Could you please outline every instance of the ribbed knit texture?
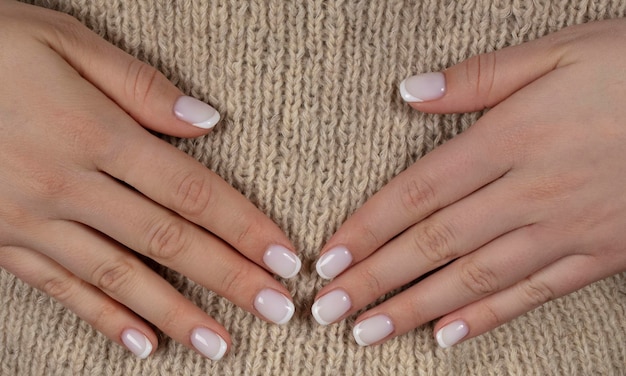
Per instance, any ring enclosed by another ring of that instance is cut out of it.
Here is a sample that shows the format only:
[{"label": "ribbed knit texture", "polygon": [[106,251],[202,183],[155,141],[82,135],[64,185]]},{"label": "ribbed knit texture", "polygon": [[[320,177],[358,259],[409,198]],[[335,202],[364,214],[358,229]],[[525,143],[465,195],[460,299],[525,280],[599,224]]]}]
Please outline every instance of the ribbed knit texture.
[{"label": "ribbed knit texture", "polygon": [[397,85],[408,75],[441,69],[476,54],[531,40],[568,25],[626,15],[626,1],[559,0],[555,1],[316,0],[298,1],[272,0],[173,0],[52,0],[33,2],[71,14],[116,45],[160,69],[186,93],[213,104],[224,118],[212,134],[193,140],[170,140],[244,193],[286,232],[303,258],[302,274],[284,284],[293,292],[297,312],[290,324],[281,327],[266,323],[176,273],[163,269],[158,271],[191,300],[226,326],[233,338],[232,352],[219,362],[212,362],[161,335],[159,348],[149,359],[140,360],[90,327],[54,301],[0,270],[0,375],[518,375],[626,375],[626,274],[615,276],[539,308],[487,334],[447,350],[438,349],[429,324],[380,346],[361,348],[354,343],[351,332],[354,316],[339,324],[321,327],[309,315],[313,297],[322,284],[313,267],[320,248],[342,222],[390,179],[432,149],[470,126],[480,114],[438,116],[417,113],[402,102]]}]

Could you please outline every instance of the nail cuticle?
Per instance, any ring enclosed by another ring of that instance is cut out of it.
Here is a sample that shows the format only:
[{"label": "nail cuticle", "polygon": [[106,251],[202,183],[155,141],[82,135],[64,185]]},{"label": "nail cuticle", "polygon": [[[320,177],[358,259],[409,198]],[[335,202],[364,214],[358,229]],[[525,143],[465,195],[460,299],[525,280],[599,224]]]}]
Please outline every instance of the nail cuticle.
[{"label": "nail cuticle", "polygon": [[462,320],[456,320],[447,324],[437,331],[435,336],[438,344],[441,348],[448,348],[456,344],[466,337],[469,332],[469,328],[467,324]]},{"label": "nail cuticle", "polygon": [[316,264],[316,270],[318,275],[325,279],[331,279],[342,273],[347,268],[351,265],[353,258],[347,247],[343,246],[336,246],[320,257]]},{"label": "nail cuticle", "polygon": [[311,309],[312,314],[315,320],[321,325],[328,325],[338,320],[348,312],[353,307],[348,293],[342,289],[336,289],[324,295],[315,301]]},{"label": "nail cuticle", "polygon": [[271,245],[266,251],[263,256],[263,261],[268,268],[278,275],[286,279],[291,278],[298,274],[301,268],[302,263],[298,256],[287,248],[279,245]]},{"label": "nail cuticle", "polygon": [[394,332],[395,328],[393,322],[389,316],[383,314],[379,314],[370,317],[358,323],[353,329],[353,335],[357,343],[361,346],[368,346],[378,342],[390,336]]},{"label": "nail cuticle", "polygon": [[192,344],[196,350],[206,357],[213,360],[218,360],[223,357],[227,350],[227,343],[223,338],[213,331],[203,327],[193,329],[190,338]]},{"label": "nail cuticle", "polygon": [[181,96],[175,102],[173,110],[175,116],[179,119],[198,128],[207,129],[213,128],[220,121],[220,114],[215,108],[195,98],[188,96]]},{"label": "nail cuticle", "polygon": [[256,296],[253,305],[258,313],[267,320],[279,325],[285,324],[292,318],[295,311],[294,304],[287,297],[275,290],[267,288],[260,291]]},{"label": "nail cuticle", "polygon": [[400,83],[400,93],[403,100],[407,102],[416,103],[439,99],[445,95],[446,91],[446,84],[445,75],[441,72],[430,72],[409,77],[404,80]]},{"label": "nail cuticle", "polygon": [[152,344],[146,336],[139,331],[135,329],[130,328],[122,331],[121,339],[125,346],[140,359],[144,359],[148,357],[152,351]]}]

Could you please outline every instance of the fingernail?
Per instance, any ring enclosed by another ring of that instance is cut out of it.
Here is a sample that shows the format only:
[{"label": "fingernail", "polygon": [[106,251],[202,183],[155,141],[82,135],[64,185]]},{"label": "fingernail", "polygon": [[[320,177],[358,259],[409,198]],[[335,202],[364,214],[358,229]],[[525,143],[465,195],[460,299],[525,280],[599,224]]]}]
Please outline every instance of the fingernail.
[{"label": "fingernail", "polygon": [[134,329],[127,329],[122,332],[121,338],[126,347],[139,358],[143,359],[147,358],[150,354],[153,348],[151,343],[148,338],[139,331]]},{"label": "fingernail", "polygon": [[357,343],[361,346],[368,346],[381,340],[390,335],[394,330],[394,326],[390,318],[385,315],[376,315],[365,320],[356,325],[353,330],[353,335]]},{"label": "fingernail", "polygon": [[292,302],[286,297],[277,291],[270,289],[262,289],[255,299],[254,306],[257,311],[268,320],[280,325],[288,322],[295,312],[295,308]]},{"label": "fingernail", "polygon": [[292,278],[299,273],[301,266],[301,261],[298,256],[283,246],[273,245],[268,248],[263,257],[264,263],[274,272],[284,278]]},{"label": "fingernail", "polygon": [[199,128],[209,129],[215,126],[220,119],[220,114],[211,106],[195,98],[187,96],[180,96],[177,100],[174,106],[174,112],[177,118]]},{"label": "fingernail", "polygon": [[318,261],[316,264],[316,268],[318,275],[325,279],[331,279],[335,277],[345,270],[351,263],[353,259],[351,254],[347,248],[343,246],[338,246],[325,253]]},{"label": "fingernail", "polygon": [[443,327],[437,332],[436,337],[438,343],[441,348],[446,348],[450,347],[454,345],[464,338],[469,332],[469,328],[465,322],[461,320],[457,320],[450,323]]},{"label": "fingernail", "polygon": [[440,72],[431,72],[410,77],[404,80],[400,85],[400,90],[403,100],[407,102],[421,102],[433,100],[441,98],[446,93],[446,88],[445,75]]},{"label": "fingernail", "polygon": [[344,315],[351,307],[351,301],[347,293],[341,289],[337,289],[326,294],[317,300],[313,305],[311,311],[316,321],[321,325],[327,325],[335,321]]},{"label": "fingernail", "polygon": [[222,358],[226,352],[227,348],[227,343],[223,338],[214,332],[206,328],[196,328],[192,331],[191,338],[191,344],[202,354],[212,360],[218,360]]}]

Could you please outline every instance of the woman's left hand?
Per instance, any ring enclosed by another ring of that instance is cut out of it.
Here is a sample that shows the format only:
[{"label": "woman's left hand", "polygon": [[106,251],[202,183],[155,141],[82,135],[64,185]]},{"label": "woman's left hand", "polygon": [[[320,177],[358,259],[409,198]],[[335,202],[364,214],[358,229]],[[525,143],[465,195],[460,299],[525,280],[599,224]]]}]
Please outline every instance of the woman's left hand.
[{"label": "woman's left hand", "polygon": [[529,43],[474,57],[443,72],[414,76],[402,82],[403,98],[418,110],[431,113],[448,113],[492,109],[467,131],[433,151],[394,179],[345,222],[324,248],[317,266],[321,276],[335,279],[319,292],[312,310],[318,322],[326,324],[345,318],[388,292],[433,272],[410,288],[359,316],[353,332],[360,345],[380,343],[440,317],[434,329],[439,346],[446,347],[486,332],[553,299],[570,293],[595,281],[626,270],[626,20],[620,19],[571,27]]}]

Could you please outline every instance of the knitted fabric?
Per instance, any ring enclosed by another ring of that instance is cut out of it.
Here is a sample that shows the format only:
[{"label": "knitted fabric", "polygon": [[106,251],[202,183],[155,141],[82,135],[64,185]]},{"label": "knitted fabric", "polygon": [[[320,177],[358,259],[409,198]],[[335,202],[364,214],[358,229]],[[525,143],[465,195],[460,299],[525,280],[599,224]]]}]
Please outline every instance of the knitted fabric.
[{"label": "knitted fabric", "polygon": [[324,284],[314,271],[319,250],[344,220],[387,182],[432,149],[469,127],[481,114],[427,115],[413,110],[402,101],[397,90],[402,79],[416,73],[440,70],[470,56],[531,40],[570,25],[600,19],[622,17],[626,14],[626,0],[489,1],[485,0],[318,0],[296,1],[272,0],[138,0],[50,0],[30,2],[69,13],[111,42],[164,72],[182,91],[214,105],[224,119],[211,134],[192,140],[169,139],[248,197],[287,233],[304,261],[301,274],[284,283],[293,295],[297,313],[289,324],[281,326],[266,323],[165,267],[157,270],[183,294],[226,327],[232,335],[232,350],[222,361],[213,362],[162,335],[157,351],[145,361],[104,337],[52,299],[0,270],[0,375],[596,375],[622,375],[626,373],[626,274],[617,275],[551,302],[495,330],[450,349],[438,349],[430,323],[379,346],[360,348],[351,336],[355,315],[335,325],[319,326],[309,314],[314,295]]}]

